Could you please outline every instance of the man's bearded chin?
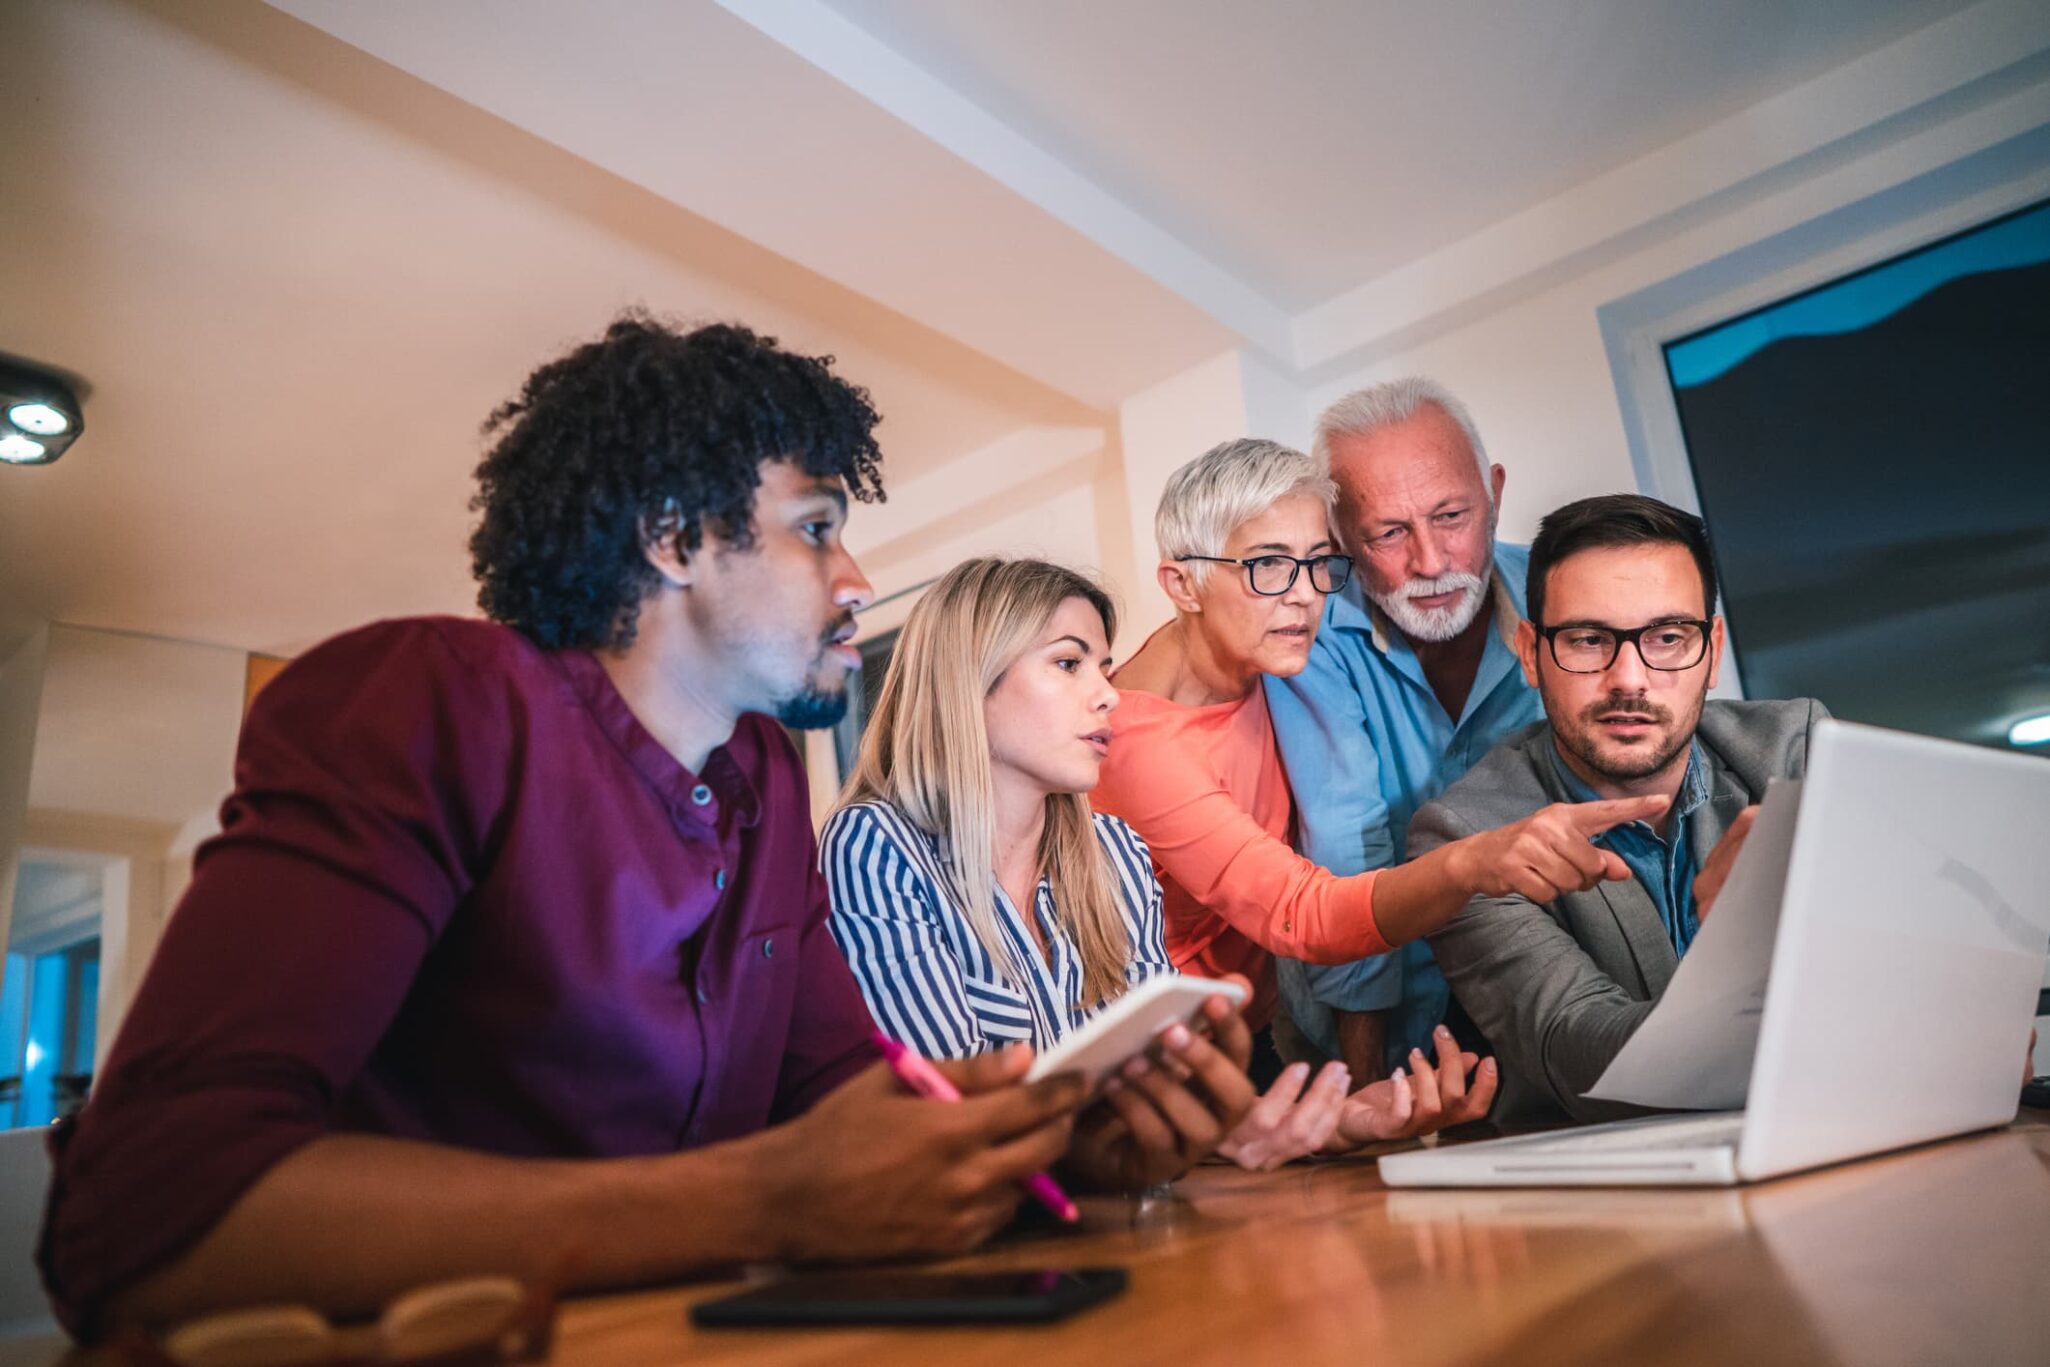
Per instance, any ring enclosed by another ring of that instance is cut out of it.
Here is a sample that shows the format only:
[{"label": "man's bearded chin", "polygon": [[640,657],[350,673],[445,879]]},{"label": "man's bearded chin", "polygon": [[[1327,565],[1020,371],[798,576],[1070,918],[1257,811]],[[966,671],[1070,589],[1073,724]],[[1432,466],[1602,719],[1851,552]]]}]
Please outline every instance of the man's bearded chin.
[{"label": "man's bearded chin", "polygon": [[778,703],[774,712],[776,719],[784,725],[797,730],[833,728],[845,715],[849,704],[848,691],[844,684],[839,688],[829,689],[816,685],[808,685],[793,696]]},{"label": "man's bearded chin", "polygon": [[[1411,580],[1391,594],[1369,594],[1373,601],[1409,639],[1429,642],[1441,642],[1453,639],[1470,626],[1486,602],[1487,581],[1479,576],[1454,571],[1433,578]],[[1422,609],[1413,605],[1411,599],[1434,596],[1460,590],[1463,596],[1450,606],[1434,609]]]},{"label": "man's bearded chin", "polygon": [[[1671,709],[1654,704],[1642,694],[1628,697],[1610,696],[1584,709],[1568,727],[1554,721],[1554,731],[1574,756],[1601,778],[1622,782],[1645,778],[1662,771],[1690,745],[1695,731],[1690,727],[1671,732],[1662,749],[1625,749],[1612,758],[1605,755],[1599,743],[1601,719],[1611,713],[1624,712],[1649,717],[1655,725],[1672,727],[1675,719]],[[1553,714],[1553,700],[1546,691],[1544,699],[1548,716]]]},{"label": "man's bearded chin", "polygon": [[831,645],[852,638],[854,618],[851,612],[844,612],[821,636],[820,656],[814,663],[814,669],[822,671],[838,680],[838,687],[831,687],[810,681],[792,696],[779,702],[772,714],[784,725],[793,729],[825,729],[836,725],[846,714],[849,704],[846,670],[837,665],[827,668],[826,653]]}]

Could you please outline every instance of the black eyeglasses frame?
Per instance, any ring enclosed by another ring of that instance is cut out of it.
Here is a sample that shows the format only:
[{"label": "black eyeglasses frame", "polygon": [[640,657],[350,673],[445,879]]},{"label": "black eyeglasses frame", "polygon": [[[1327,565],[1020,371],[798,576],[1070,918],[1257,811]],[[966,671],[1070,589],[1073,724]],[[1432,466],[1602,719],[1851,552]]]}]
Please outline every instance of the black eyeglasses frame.
[{"label": "black eyeglasses frame", "polygon": [[[1327,596],[1342,590],[1349,581],[1355,564],[1349,556],[1333,553],[1320,556],[1301,558],[1275,554],[1238,559],[1211,556],[1187,555],[1174,558],[1179,562],[1200,561],[1241,566],[1246,570],[1248,585],[1257,595],[1278,597],[1287,594],[1305,569],[1310,568],[1312,590]],[[1291,572],[1285,584],[1276,591],[1259,588],[1254,567],[1258,562],[1287,561],[1291,563]],[[1317,583],[1317,566],[1328,566],[1334,563],[1344,567],[1335,573],[1327,568],[1325,574],[1332,582],[1328,589]]]},{"label": "black eyeglasses frame", "polygon": [[[1568,623],[1551,626],[1533,626],[1538,635],[1543,638],[1555,666],[1564,672],[1580,675],[1600,674],[1613,667],[1626,643],[1635,649],[1645,668],[1659,672],[1684,672],[1700,665],[1707,656],[1713,624],[1710,620],[1672,618],[1625,630],[1594,623]],[[1655,665],[1644,654],[1641,638],[1646,632],[1672,626],[1692,626],[1699,630],[1699,650],[1692,660],[1682,665]],[[1557,655],[1556,636],[1566,630],[1592,630],[1607,633],[1614,643],[1605,663],[1594,669],[1578,669],[1565,665]]]}]

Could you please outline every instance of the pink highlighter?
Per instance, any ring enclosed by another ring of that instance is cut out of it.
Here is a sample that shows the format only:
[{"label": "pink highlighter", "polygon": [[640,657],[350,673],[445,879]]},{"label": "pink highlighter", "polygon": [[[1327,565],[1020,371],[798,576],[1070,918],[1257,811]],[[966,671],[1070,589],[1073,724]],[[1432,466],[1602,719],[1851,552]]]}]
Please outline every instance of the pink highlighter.
[{"label": "pink highlighter", "polygon": [[[963,1099],[956,1088],[926,1060],[878,1031],[873,1037],[894,1074],[913,1091],[927,1098],[944,1102],[958,1102]],[[1079,1208],[1049,1174],[1041,1171],[1024,1180],[1024,1189],[1050,1212],[1063,1222],[1072,1223],[1079,1221]]]}]

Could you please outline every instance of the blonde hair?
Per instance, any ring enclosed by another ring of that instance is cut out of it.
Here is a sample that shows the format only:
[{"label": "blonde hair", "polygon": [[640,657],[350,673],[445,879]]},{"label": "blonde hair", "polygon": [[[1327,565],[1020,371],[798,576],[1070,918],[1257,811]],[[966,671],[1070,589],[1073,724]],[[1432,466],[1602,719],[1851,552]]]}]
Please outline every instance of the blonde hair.
[{"label": "blonde hair", "polygon": [[[1286,497],[1301,493],[1318,498],[1329,509],[1335,497],[1335,485],[1310,457],[1282,444],[1264,439],[1243,438],[1223,442],[1173,472],[1167,481],[1156,510],[1155,529],[1159,553],[1164,561],[1189,556],[1221,556],[1232,533],[1244,522],[1264,512]],[[1184,566],[1192,582],[1201,586],[1212,566],[1206,561],[1193,561]]]},{"label": "blonde hair", "polygon": [[[840,805],[875,799],[890,804],[938,841],[953,898],[993,961],[1020,970],[1000,933],[996,916],[994,787],[983,703],[1005,672],[1038,639],[1063,601],[1082,598],[1101,615],[1107,639],[1115,635],[1116,609],[1103,589],[1072,570],[1036,560],[985,558],[959,564],[924,593],[901,632]],[[1048,793],[1038,861],[1050,884],[1058,920],[1077,945],[1084,971],[1083,1006],[1095,1006],[1124,992],[1131,947],[1105,853],[1096,836],[1092,810],[1084,794]]]}]

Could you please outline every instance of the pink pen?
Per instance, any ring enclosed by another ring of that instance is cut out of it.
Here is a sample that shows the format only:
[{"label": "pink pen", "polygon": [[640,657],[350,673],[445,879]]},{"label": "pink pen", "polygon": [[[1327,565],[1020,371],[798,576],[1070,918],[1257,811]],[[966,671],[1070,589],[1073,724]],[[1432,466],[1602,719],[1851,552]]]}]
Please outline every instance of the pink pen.
[{"label": "pink pen", "polygon": [[[895,1075],[912,1090],[922,1096],[942,1102],[958,1102],[963,1099],[957,1089],[927,1061],[878,1031],[873,1037]],[[1071,1224],[1079,1220],[1079,1208],[1048,1173],[1038,1172],[1023,1181],[1024,1189],[1060,1220]]]}]

